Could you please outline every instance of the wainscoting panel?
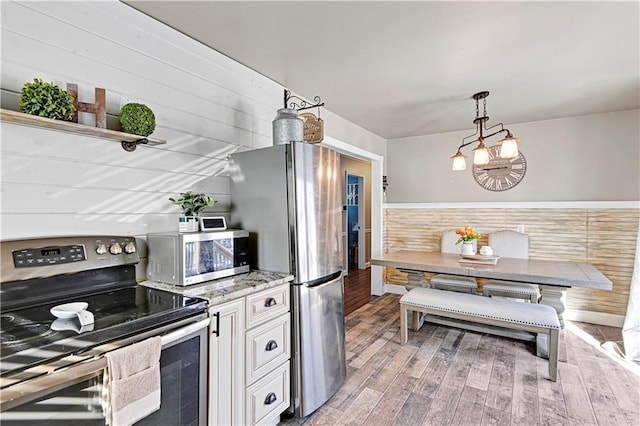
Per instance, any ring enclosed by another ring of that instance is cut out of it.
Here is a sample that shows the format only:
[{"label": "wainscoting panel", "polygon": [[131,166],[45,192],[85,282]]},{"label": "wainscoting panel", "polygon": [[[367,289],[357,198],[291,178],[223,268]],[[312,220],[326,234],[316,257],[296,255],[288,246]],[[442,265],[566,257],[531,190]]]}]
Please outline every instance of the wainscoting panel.
[{"label": "wainscoting panel", "polygon": [[[605,208],[483,208],[476,209],[462,208],[385,208],[384,213],[384,253],[403,249],[430,251],[440,251],[440,235],[442,231],[461,227],[467,224],[474,227],[482,236],[478,246],[487,245],[487,234],[503,229],[516,230],[517,225],[523,226],[530,239],[529,255],[531,259],[562,260],[591,263],[613,282],[613,291],[571,288],[567,295],[567,308],[571,309],[620,315],[625,316],[635,255],[635,246],[640,218],[640,208],[609,209]],[[392,268],[385,268],[384,279],[385,283],[402,285],[407,283],[406,274]]]}]

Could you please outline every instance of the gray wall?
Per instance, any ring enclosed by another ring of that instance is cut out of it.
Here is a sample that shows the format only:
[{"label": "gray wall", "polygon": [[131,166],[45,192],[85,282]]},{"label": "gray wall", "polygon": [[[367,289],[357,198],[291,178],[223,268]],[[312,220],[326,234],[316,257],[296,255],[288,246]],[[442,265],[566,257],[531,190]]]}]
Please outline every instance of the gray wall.
[{"label": "gray wall", "polygon": [[[532,201],[640,201],[640,109],[519,124],[507,123],[507,127],[524,142],[519,145],[527,163],[527,171],[523,180],[514,188],[501,192],[494,192],[483,189],[475,181],[472,174],[472,154],[473,144],[464,149],[463,154],[468,155],[466,171],[452,172],[450,156],[455,153],[463,137],[473,133],[473,129],[468,131],[390,140],[387,145],[386,167],[389,180],[387,203],[499,202]],[[489,146],[494,145],[501,137],[495,136],[484,142]]]}]

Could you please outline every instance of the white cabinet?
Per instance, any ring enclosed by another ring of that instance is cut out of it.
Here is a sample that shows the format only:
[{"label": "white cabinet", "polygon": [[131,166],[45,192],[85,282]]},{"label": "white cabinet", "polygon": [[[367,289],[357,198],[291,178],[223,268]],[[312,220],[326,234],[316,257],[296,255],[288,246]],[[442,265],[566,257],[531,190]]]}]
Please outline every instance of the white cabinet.
[{"label": "white cabinet", "polygon": [[246,414],[247,424],[277,424],[279,420],[279,415],[288,408],[290,401],[290,371],[288,363],[281,365],[261,379],[249,386],[246,391]]},{"label": "white cabinet", "polygon": [[211,321],[210,347],[209,402],[209,425],[232,425],[244,423],[244,352],[244,299],[240,299],[210,307]]},{"label": "white cabinet", "polygon": [[272,370],[284,362],[289,360],[291,351],[289,347],[290,337],[290,319],[288,315],[284,314],[279,317],[253,329],[247,330],[246,334],[245,347],[246,355],[245,376],[247,384],[252,383]]},{"label": "white cabinet", "polygon": [[239,299],[210,307],[210,313],[212,321],[210,340],[209,425],[277,424],[281,413],[290,406],[290,382],[291,330],[289,283],[252,294]]},{"label": "white cabinet", "polygon": [[281,413],[290,406],[290,366],[291,348],[290,285],[286,284],[251,295],[246,297],[245,370],[245,420],[247,424],[277,424]]},{"label": "white cabinet", "polygon": [[283,285],[266,290],[247,296],[246,327],[251,328],[290,311],[290,296],[289,285]]}]

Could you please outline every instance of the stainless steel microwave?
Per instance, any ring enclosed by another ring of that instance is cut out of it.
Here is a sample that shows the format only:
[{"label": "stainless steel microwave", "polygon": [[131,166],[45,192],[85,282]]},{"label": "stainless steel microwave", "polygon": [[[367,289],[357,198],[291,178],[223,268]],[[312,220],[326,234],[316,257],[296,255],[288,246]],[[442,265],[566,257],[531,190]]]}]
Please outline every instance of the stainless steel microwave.
[{"label": "stainless steel microwave", "polygon": [[182,286],[186,286],[233,275],[249,271],[249,232],[242,230],[227,230],[193,233],[164,232],[147,234],[148,255],[147,279]]}]

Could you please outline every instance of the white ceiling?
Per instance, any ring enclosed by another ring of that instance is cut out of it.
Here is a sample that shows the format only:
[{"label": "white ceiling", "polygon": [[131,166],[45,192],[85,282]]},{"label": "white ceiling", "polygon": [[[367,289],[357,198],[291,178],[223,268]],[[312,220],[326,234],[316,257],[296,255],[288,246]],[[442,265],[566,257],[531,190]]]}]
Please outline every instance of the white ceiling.
[{"label": "white ceiling", "polygon": [[352,2],[268,1],[127,1],[132,6],[270,78],[309,100],[317,95],[321,97],[326,109],[386,139],[470,129],[474,130],[475,104],[471,97],[476,92],[487,90],[492,94],[487,98],[488,126],[503,121],[505,125],[571,116],[640,108],[640,2],[400,2],[356,1]]}]

